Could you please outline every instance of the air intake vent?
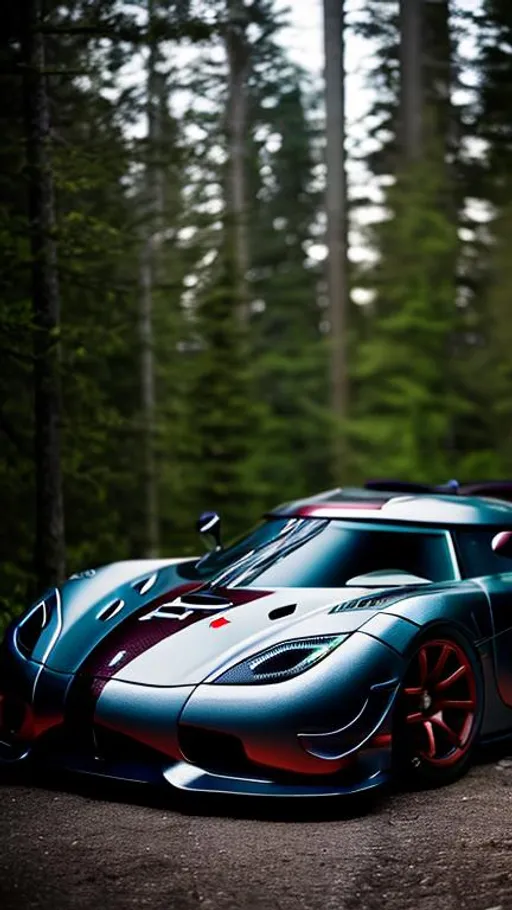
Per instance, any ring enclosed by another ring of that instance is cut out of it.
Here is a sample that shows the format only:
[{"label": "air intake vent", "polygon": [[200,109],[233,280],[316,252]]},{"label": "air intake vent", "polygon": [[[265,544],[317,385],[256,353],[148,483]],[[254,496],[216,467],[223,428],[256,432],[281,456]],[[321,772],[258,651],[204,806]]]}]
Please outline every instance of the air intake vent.
[{"label": "air intake vent", "polygon": [[212,594],[205,592],[203,593],[186,593],[181,596],[181,603],[185,604],[209,607],[221,607],[232,606],[232,602],[224,596]]},{"label": "air intake vent", "polygon": [[330,612],[333,613],[339,613],[344,611],[359,610],[369,610],[382,608],[401,599],[406,592],[402,591],[392,594],[382,595],[378,595],[370,597],[362,597],[357,599],[344,602],[334,607]]},{"label": "air intake vent", "polygon": [[148,576],[137,582],[132,585],[133,589],[138,592],[141,596],[145,595],[154,586],[156,582],[158,577],[158,573],[153,573],[152,575]]},{"label": "air intake vent", "polygon": [[277,620],[293,614],[297,608],[297,604],[292,604],[277,608],[271,611],[268,615],[270,620]]},{"label": "air intake vent", "polygon": [[124,600],[116,599],[110,603],[105,607],[101,610],[97,617],[100,620],[105,622],[110,620],[114,618],[123,608],[125,604]]},{"label": "air intake vent", "polygon": [[30,656],[43,630],[46,626],[48,621],[47,607],[44,601],[43,601],[35,607],[27,617],[19,626],[16,635],[16,640],[19,648],[26,656]]}]

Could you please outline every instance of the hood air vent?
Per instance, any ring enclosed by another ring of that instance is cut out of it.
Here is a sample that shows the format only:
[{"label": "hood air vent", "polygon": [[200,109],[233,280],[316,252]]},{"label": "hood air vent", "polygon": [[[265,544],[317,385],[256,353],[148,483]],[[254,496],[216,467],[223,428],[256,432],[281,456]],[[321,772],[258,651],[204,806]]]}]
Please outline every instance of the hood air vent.
[{"label": "hood air vent", "polygon": [[297,604],[288,605],[274,609],[268,615],[269,620],[277,620],[293,614],[297,608]]},{"label": "hood air vent", "polygon": [[192,593],[194,592],[181,595],[181,604],[194,605],[206,607],[221,607],[232,606],[232,602],[227,598],[223,596],[207,593],[209,592],[199,593]]},{"label": "hood air vent", "polygon": [[158,573],[155,572],[151,575],[146,577],[132,585],[133,589],[138,592],[141,596],[145,595],[154,585],[158,577]]},{"label": "hood air vent", "polygon": [[104,622],[108,621],[114,618],[123,608],[125,604],[124,600],[120,599],[116,599],[103,608],[97,616],[97,620],[98,619]]}]

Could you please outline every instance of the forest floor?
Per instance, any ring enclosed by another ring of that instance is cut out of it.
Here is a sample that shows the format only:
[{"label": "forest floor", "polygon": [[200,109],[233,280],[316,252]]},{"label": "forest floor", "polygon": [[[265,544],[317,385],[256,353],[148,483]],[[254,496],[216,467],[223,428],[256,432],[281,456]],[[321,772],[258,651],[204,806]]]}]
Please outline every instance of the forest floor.
[{"label": "forest floor", "polygon": [[233,910],[396,910],[512,910],[512,760],[503,755],[487,756],[459,783],[431,792],[387,794],[371,804],[291,804],[210,799],[163,801],[147,791],[52,781],[4,781],[0,786],[0,907],[4,910],[35,908],[43,910],[114,910],[146,906],[160,910]]}]

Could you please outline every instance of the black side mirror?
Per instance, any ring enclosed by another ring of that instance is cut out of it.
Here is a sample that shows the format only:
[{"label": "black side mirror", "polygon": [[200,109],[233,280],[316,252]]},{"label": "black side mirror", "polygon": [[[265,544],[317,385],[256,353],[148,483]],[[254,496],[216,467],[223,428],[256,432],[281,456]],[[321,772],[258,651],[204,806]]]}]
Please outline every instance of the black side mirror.
[{"label": "black side mirror", "polygon": [[503,557],[512,559],[512,531],[502,531],[495,535],[492,541],[492,548],[494,552]]},{"label": "black side mirror", "polygon": [[201,514],[196,525],[198,532],[204,537],[208,550],[222,550],[221,529],[221,519],[217,512],[206,512]]}]

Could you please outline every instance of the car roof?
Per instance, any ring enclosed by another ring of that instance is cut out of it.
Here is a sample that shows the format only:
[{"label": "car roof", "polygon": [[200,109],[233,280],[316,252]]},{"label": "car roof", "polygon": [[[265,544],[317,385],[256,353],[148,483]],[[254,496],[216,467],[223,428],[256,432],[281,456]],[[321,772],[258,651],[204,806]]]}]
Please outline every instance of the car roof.
[{"label": "car roof", "polygon": [[344,519],[407,523],[412,525],[447,526],[461,525],[468,526],[512,527],[512,503],[485,496],[439,495],[427,493],[398,495],[394,492],[359,488],[337,488],[308,498],[283,504],[269,513],[274,516]]}]

